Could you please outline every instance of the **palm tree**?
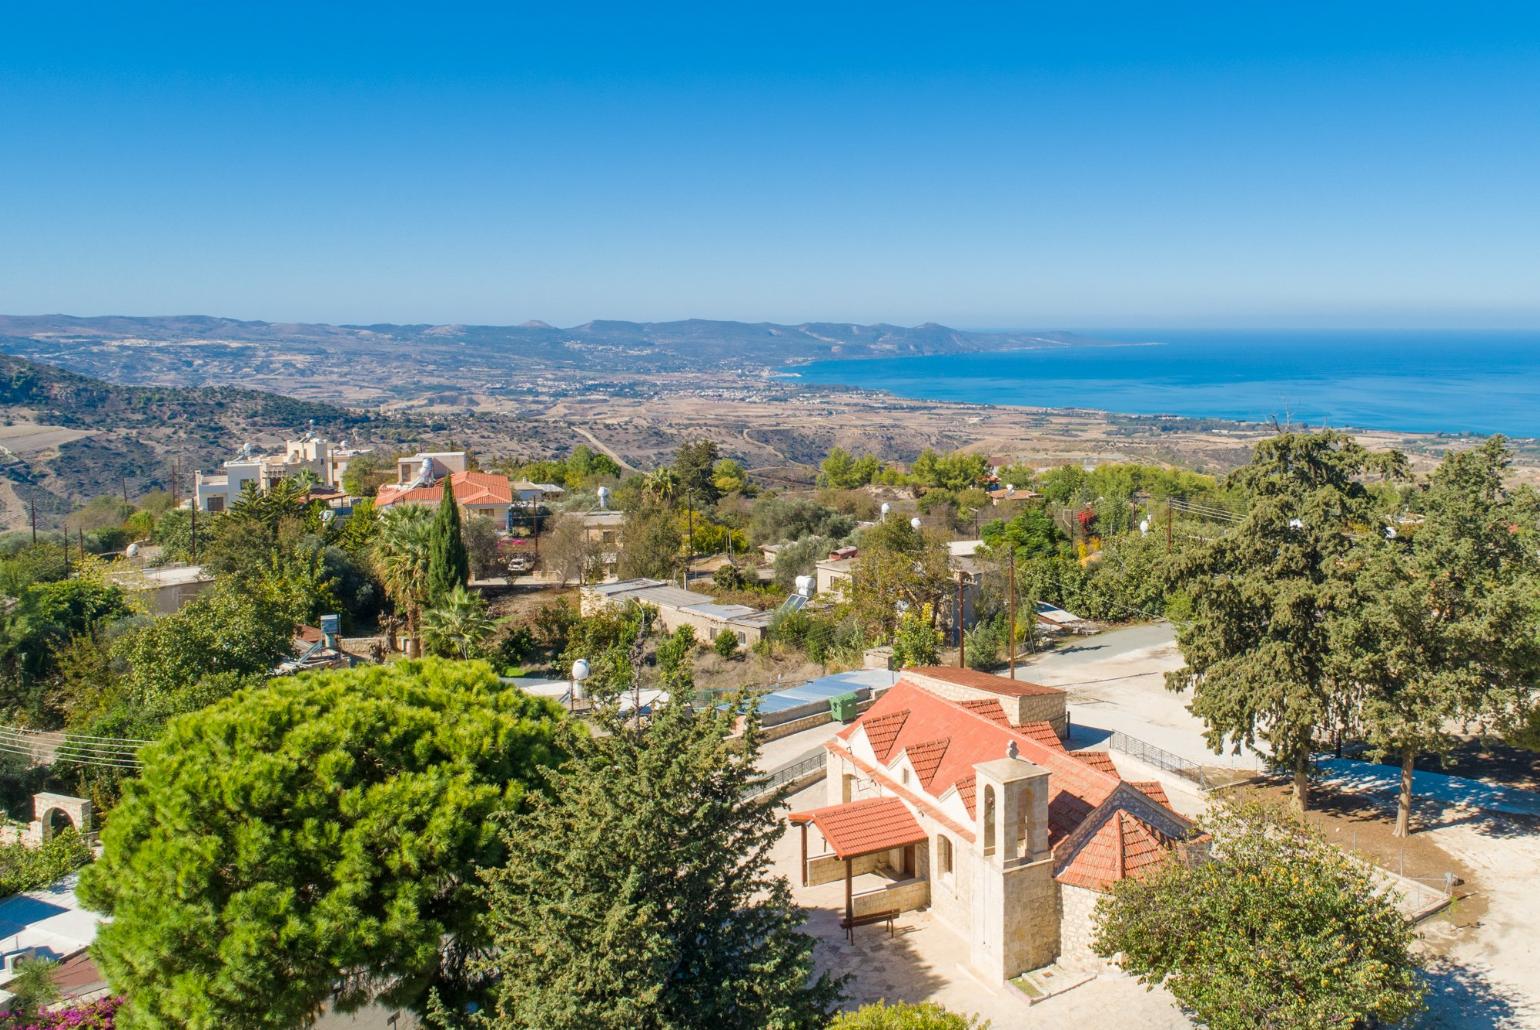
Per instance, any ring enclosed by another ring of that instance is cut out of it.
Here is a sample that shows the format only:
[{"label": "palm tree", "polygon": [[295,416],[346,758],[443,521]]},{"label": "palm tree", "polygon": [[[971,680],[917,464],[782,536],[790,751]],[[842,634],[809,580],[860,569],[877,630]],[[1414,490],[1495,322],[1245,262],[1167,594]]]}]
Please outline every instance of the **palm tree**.
[{"label": "palm tree", "polygon": [[381,516],[379,533],[375,545],[375,560],[380,579],[405,621],[407,655],[414,658],[422,654],[418,631],[422,608],[428,599],[433,513],[420,505],[404,504],[389,509]]},{"label": "palm tree", "polygon": [[672,468],[666,466],[655,469],[645,474],[643,481],[643,491],[646,496],[659,503],[671,504],[678,490],[678,478]]},{"label": "palm tree", "polygon": [[477,653],[492,629],[492,620],[487,616],[485,600],[462,585],[455,587],[434,607],[426,611],[423,616],[424,637],[432,654],[467,659]]}]

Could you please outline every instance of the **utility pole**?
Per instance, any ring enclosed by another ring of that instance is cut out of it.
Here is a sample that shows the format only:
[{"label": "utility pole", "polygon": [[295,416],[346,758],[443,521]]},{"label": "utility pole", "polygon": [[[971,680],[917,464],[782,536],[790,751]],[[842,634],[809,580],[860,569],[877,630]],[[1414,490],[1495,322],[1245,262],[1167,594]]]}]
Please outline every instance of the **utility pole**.
[{"label": "utility pole", "polygon": [[957,593],[956,598],[957,620],[958,668],[965,668],[965,638],[964,615],[964,587],[963,580],[964,574],[959,573],[957,580]]},{"label": "utility pole", "polygon": [[1016,658],[1017,605],[1014,549],[1013,545],[1008,553],[1008,603],[1009,637],[1008,649],[1009,677],[1015,680]]},{"label": "utility pole", "polygon": [[197,512],[198,508],[195,496],[190,511],[190,542],[191,560],[193,564],[197,562],[198,543],[197,528]]},{"label": "utility pole", "polygon": [[31,525],[31,543],[35,546],[37,542],[37,523],[36,500],[36,488],[34,483],[32,490],[29,493],[30,523]]},{"label": "utility pole", "polygon": [[1166,514],[1166,548],[1168,555],[1172,549],[1172,506],[1170,500],[1168,499]]},{"label": "utility pole", "polygon": [[129,499],[128,490],[126,482],[126,477],[121,477],[120,480],[122,491],[123,501],[126,507],[130,504]]}]

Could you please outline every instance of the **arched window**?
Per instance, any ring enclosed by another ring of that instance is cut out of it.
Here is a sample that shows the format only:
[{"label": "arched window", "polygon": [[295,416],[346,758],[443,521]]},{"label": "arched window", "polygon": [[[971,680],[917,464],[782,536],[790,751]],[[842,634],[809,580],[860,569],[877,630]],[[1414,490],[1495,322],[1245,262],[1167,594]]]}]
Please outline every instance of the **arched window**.
[{"label": "arched window", "polygon": [[984,851],[986,855],[993,854],[996,846],[996,810],[995,792],[992,785],[986,785],[984,791],[983,809],[984,831]]},{"label": "arched window", "polygon": [[953,870],[953,846],[949,838],[944,835],[937,835],[937,864],[939,877],[950,878]]}]

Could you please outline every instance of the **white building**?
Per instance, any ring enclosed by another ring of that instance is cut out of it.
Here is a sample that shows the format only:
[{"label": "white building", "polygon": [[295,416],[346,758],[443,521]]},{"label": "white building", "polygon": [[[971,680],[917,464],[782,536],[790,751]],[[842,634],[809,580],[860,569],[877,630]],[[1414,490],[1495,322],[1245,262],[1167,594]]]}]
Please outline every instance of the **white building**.
[{"label": "white building", "polygon": [[287,440],[282,452],[258,454],[252,444],[246,443],[237,457],[225,461],[218,472],[208,473],[199,470],[195,476],[194,501],[200,510],[215,513],[226,510],[239,500],[247,485],[262,493],[280,481],[297,475],[306,470],[313,474],[318,485],[338,490],[351,459],[369,450],[352,448],[344,444],[333,444],[318,436],[311,430],[297,440]]}]

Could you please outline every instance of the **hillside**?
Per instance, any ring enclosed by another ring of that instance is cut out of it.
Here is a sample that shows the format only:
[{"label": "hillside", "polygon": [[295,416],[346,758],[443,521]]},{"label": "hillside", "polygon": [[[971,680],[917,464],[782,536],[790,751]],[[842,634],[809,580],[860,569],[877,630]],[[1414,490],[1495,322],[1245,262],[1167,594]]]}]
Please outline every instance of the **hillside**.
[{"label": "hillside", "polygon": [[602,374],[638,376],[768,368],[820,359],[956,353],[1067,345],[1083,341],[1063,333],[965,331],[932,324],[911,327],[833,323],[786,325],[693,319],[658,323],[595,321],[564,329],[536,321],[514,326],[442,325],[338,325],[259,322],[199,316],[141,317],[0,316],[0,350],[114,381],[173,385],[250,384],[309,395],[336,381],[364,392],[350,400],[418,397],[424,385],[473,383],[495,390],[535,374]]},{"label": "hillside", "polygon": [[298,432],[312,422],[318,430],[336,436],[373,432],[379,417],[330,405],[245,389],[120,386],[18,357],[0,355],[0,523],[14,528],[27,520],[26,508],[35,496],[41,525],[50,525],[74,504],[100,494],[170,488],[172,468],[179,462],[184,471],[180,489],[187,490],[194,467],[214,468],[243,440],[269,442]]}]

